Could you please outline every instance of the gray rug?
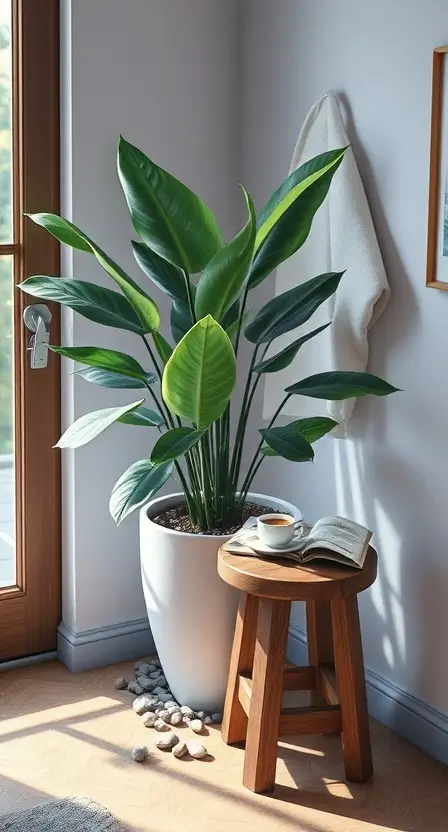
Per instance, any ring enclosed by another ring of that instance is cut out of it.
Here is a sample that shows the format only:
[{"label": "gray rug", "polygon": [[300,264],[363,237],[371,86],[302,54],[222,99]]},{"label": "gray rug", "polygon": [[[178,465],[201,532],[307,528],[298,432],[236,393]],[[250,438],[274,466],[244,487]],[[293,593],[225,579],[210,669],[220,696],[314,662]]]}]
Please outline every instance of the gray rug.
[{"label": "gray rug", "polygon": [[125,832],[124,827],[102,806],[85,798],[75,797],[71,797],[49,803],[19,812],[0,816],[0,832]]}]

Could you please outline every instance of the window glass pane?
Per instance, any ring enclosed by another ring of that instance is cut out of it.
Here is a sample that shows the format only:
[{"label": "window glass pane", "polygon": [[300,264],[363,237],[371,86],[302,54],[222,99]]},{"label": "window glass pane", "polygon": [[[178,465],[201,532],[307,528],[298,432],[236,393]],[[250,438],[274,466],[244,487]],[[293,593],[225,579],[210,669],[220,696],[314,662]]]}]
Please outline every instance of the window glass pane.
[{"label": "window glass pane", "polygon": [[7,242],[12,240],[12,108],[12,60],[11,37],[11,0],[0,0],[0,242]]},{"label": "window glass pane", "polygon": [[13,429],[14,395],[13,380],[13,306],[12,302],[13,292],[13,257],[2,255],[0,259],[0,587],[14,585],[16,580],[15,533]]}]

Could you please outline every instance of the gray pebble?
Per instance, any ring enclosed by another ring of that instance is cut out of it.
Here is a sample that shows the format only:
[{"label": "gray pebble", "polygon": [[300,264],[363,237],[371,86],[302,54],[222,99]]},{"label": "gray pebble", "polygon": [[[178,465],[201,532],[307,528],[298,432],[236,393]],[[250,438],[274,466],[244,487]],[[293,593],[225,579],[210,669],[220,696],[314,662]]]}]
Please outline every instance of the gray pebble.
[{"label": "gray pebble", "polygon": [[157,715],[151,712],[147,712],[142,715],[142,721],[144,725],[144,726],[149,728],[154,726],[157,720]]},{"label": "gray pebble", "polygon": [[222,719],[223,717],[221,713],[213,713],[211,719],[212,717],[212,722],[216,724],[220,724],[222,723]]},{"label": "gray pebble", "polygon": [[153,728],[154,727],[156,731],[160,732],[164,732],[168,730],[169,730],[169,725],[163,720],[159,717],[158,718],[154,724]]},{"label": "gray pebble", "polygon": [[170,731],[169,733],[163,734],[159,737],[156,738],[155,743],[156,747],[163,750],[168,750],[176,746],[179,742],[179,738],[174,732]]},{"label": "gray pebble", "polygon": [[165,695],[166,691],[166,689],[158,685],[153,689],[154,694],[161,694]]},{"label": "gray pebble", "polygon": [[196,711],[195,714],[197,718],[202,720],[204,719],[206,715],[204,711]]},{"label": "gray pebble", "polygon": [[196,759],[201,759],[207,756],[209,751],[205,748],[199,740],[190,740],[187,744],[189,754]]},{"label": "gray pebble", "polygon": [[158,670],[154,671],[153,671],[148,674],[149,678],[153,680],[160,680],[162,676],[161,671],[156,671]]},{"label": "gray pebble", "polygon": [[182,741],[180,741],[172,748],[172,752],[175,757],[177,758],[181,758],[185,756],[188,752],[188,748],[186,743]]},{"label": "gray pebble", "polygon": [[194,719],[190,721],[189,722],[189,727],[196,733],[201,733],[203,730],[203,723],[201,719]]},{"label": "gray pebble", "polygon": [[194,712],[189,706],[183,705],[180,709],[182,714],[190,719],[194,718]]},{"label": "gray pebble", "polygon": [[155,659],[151,659],[151,663],[157,668],[160,668],[161,666],[161,664],[158,658],[153,658]]},{"label": "gray pebble", "polygon": [[145,694],[136,698],[133,703],[133,710],[139,715],[143,714],[150,711],[154,711],[157,704],[157,699],[147,694]]},{"label": "gray pebble", "polygon": [[136,695],[136,696],[140,696],[143,692],[143,687],[142,689],[141,685],[136,682],[130,682],[128,685],[128,691]]},{"label": "gray pebble", "polygon": [[128,680],[124,677],[119,677],[115,679],[114,684],[115,689],[119,690],[123,690],[127,688],[128,686]]},{"label": "gray pebble", "polygon": [[171,699],[166,702],[166,706],[167,710],[175,709],[176,710],[180,710],[180,706],[173,700]]},{"label": "gray pebble", "polygon": [[150,667],[151,666],[147,663],[144,662],[139,665],[138,671],[139,675],[146,676],[151,672]]},{"label": "gray pebble", "polygon": [[132,759],[136,762],[143,762],[147,758],[148,754],[148,750],[146,746],[135,746],[132,750],[132,755],[131,753]]},{"label": "gray pebble", "polygon": [[169,693],[161,693],[159,694],[158,694],[160,701],[164,702],[165,703],[169,701],[171,701],[172,695]]},{"label": "gray pebble", "polygon": [[143,660],[140,660],[135,663],[134,668],[135,671],[138,671],[141,665],[142,664],[144,663]]},{"label": "gray pebble", "polygon": [[204,726],[205,725],[209,725],[213,723],[213,721],[211,717],[210,716],[206,716],[203,721]]},{"label": "gray pebble", "polygon": [[175,711],[170,715],[170,719],[171,725],[175,726],[180,725],[183,721],[184,717],[183,716],[179,711]]}]

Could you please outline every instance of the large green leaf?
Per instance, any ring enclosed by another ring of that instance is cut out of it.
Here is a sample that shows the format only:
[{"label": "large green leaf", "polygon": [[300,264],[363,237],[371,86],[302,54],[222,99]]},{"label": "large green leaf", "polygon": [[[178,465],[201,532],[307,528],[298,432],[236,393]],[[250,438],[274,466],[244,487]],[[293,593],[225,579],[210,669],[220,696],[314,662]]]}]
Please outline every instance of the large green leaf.
[{"label": "large green leaf", "polygon": [[159,355],[165,365],[173,351],[171,346],[160,332],[154,331],[152,334],[155,346]]},{"label": "large green leaf", "polygon": [[139,241],[132,241],[132,246],[135,259],[140,267],[149,278],[165,293],[174,300],[184,304],[188,303],[188,296],[186,282],[188,279],[183,271],[167,260],[161,257],[144,243]]},{"label": "large green leaf", "polygon": [[285,392],[314,398],[330,400],[342,400],[370,395],[382,396],[397,392],[398,388],[394,387],[382,379],[371,374],[346,371],[333,371],[310,376],[286,388]]},{"label": "large green leaf", "polygon": [[157,378],[155,374],[151,373],[146,373],[146,382],[141,378],[129,377],[113,371],[101,369],[94,367],[87,367],[82,369],[75,371],[75,375],[82,378],[87,381],[107,388],[118,389],[140,389],[147,388],[147,385],[155,382]]},{"label": "large green leaf", "polygon": [[146,333],[157,330],[160,324],[160,318],[159,311],[156,305],[130,277],[95,243],[77,227],[65,219],[53,214],[41,213],[28,215],[35,223],[45,228],[58,239],[76,249],[93,254],[102,267],[119,287],[135,311]]},{"label": "large green leaf", "polygon": [[189,306],[186,303],[181,305],[176,302],[173,302],[170,315],[170,326],[172,335],[175,342],[178,343],[191,328],[195,322],[192,319]]},{"label": "large green leaf", "polygon": [[171,461],[176,459],[184,454],[196,444],[204,434],[205,430],[197,430],[187,427],[178,427],[164,433],[157,441],[152,451],[150,459],[153,464],[157,465]]},{"label": "large green leaf", "polygon": [[285,427],[281,427],[262,429],[260,431],[266,443],[276,454],[288,460],[297,462],[312,461],[314,457],[314,452],[310,443],[297,431],[292,431]]},{"label": "large green leaf", "polygon": [[115,485],[112,491],[109,504],[109,509],[112,517],[118,525],[133,511],[155,495],[169,478],[173,468],[173,462],[158,466],[154,466],[149,460],[145,459],[133,464],[124,472]]},{"label": "large green leaf", "polygon": [[261,373],[272,373],[284,369],[292,363],[302,345],[330,326],[331,322],[319,327],[294,341],[278,353],[262,361],[254,367],[254,372]]},{"label": "large green leaf", "polygon": [[190,273],[200,272],[211,259],[222,244],[221,236],[215,219],[209,208],[192,191],[170,174],[158,166],[136,147],[120,138],[118,149],[118,173],[127,202],[134,228],[145,243],[162,257]]},{"label": "large green leaf", "polygon": [[234,351],[228,336],[222,328],[210,315],[195,324],[177,345],[165,367],[162,382],[163,399],[174,413],[189,420],[199,429],[207,427],[222,415],[230,398],[236,379],[236,363]]},{"label": "large green leaf", "polygon": [[119,422],[133,426],[158,427],[164,424],[164,419],[156,411],[143,407],[138,407],[140,408],[127,413],[120,417]]},{"label": "large green leaf", "polygon": [[86,444],[95,438],[115,422],[116,422],[128,412],[137,408],[143,403],[144,399],[143,399],[121,407],[107,408],[91,412],[84,415],[75,421],[64,433],[55,447],[74,449]]},{"label": "large green leaf", "polygon": [[249,284],[250,288],[255,287],[280,264],[297,251],[308,237],[314,215],[326,197],[334,175],[342,161],[346,148],[342,148],[311,160],[292,174],[273,196],[262,213],[256,241],[256,251],[250,271]]},{"label": "large green leaf", "polygon": [[64,347],[50,346],[49,348],[60,355],[91,367],[95,367],[99,369],[106,370],[132,378],[141,380],[146,382],[148,376],[135,358],[126,354],[113,350],[91,346],[83,347]]},{"label": "large green leaf", "polygon": [[101,324],[130,331],[141,335],[145,333],[142,323],[130,303],[122,294],[89,282],[40,275],[31,277],[18,285],[22,290],[36,297],[65,305],[88,319]]},{"label": "large green leaf", "polygon": [[219,250],[205,268],[197,286],[195,305],[196,317],[201,318],[208,314],[212,315],[215,320],[221,322],[225,314],[239,296],[246,281],[254,250],[256,230],[256,217],[253,202],[247,191],[243,187],[249,214],[248,222],[242,230]]},{"label": "large green leaf", "polygon": [[319,306],[335,292],[344,272],[330,272],[318,276],[275,297],[265,305],[245,328],[245,335],[248,340],[257,344],[270,341],[279,336],[305,323],[312,316]]},{"label": "large green leaf", "polygon": [[[290,433],[293,438],[296,434],[300,434],[307,442],[311,444],[317,441],[336,427],[338,423],[331,418],[323,417],[309,417],[292,422],[280,429],[283,431],[282,436],[287,437]],[[261,453],[267,456],[279,456],[278,452],[274,450],[269,445],[265,444],[261,448]]]}]

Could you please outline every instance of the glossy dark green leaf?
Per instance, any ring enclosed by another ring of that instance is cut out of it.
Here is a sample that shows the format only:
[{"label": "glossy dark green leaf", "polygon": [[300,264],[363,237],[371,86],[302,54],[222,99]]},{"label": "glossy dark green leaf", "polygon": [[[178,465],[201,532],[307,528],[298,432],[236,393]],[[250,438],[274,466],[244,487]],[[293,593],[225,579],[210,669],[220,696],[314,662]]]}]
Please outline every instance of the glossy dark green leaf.
[{"label": "glossy dark green leaf", "polygon": [[130,466],[121,476],[113,488],[109,504],[109,509],[112,517],[118,525],[132,512],[154,496],[171,476],[173,466],[172,462],[155,467],[148,459],[143,459]]},{"label": "glossy dark green leaf", "polygon": [[[331,418],[323,417],[310,417],[294,421],[281,428],[283,438],[289,434],[294,437],[296,434],[300,434],[305,440],[311,444],[317,441],[336,427],[338,423]],[[278,452],[274,450],[269,445],[265,444],[261,448],[261,453],[267,456],[279,456]]]},{"label": "glossy dark green leaf", "polygon": [[[238,317],[235,321],[226,328],[226,331],[230,339],[233,343],[238,330],[239,321]],[[250,310],[245,310],[245,311],[242,317],[241,325],[241,329],[243,330],[250,316]]]},{"label": "glossy dark green leaf", "polygon": [[173,349],[161,333],[156,331],[152,333],[155,346],[159,356],[162,360],[165,365],[172,353]]},{"label": "glossy dark green leaf", "polygon": [[155,374],[151,373],[146,373],[146,382],[141,378],[137,378],[123,375],[114,371],[99,369],[95,367],[87,367],[82,369],[75,371],[75,375],[87,381],[107,388],[118,389],[141,389],[146,388],[148,384],[153,384],[157,378]]},{"label": "glossy dark green leaf", "polygon": [[287,259],[299,249],[308,237],[314,215],[326,197],[334,175],[342,161],[347,148],[343,148],[314,158],[292,173],[271,198],[261,214],[255,247],[256,251],[250,271],[249,284],[251,289],[263,280],[281,263]]},{"label": "glossy dark green leaf", "polygon": [[68,307],[90,320],[103,325],[128,330],[137,334],[144,334],[146,330],[130,303],[122,294],[89,282],[37,275],[29,278],[20,284],[20,288],[29,294],[44,300],[53,301]]},{"label": "glossy dark green leaf", "polygon": [[158,329],[160,322],[159,310],[154,302],[112,259],[83,232],[71,223],[63,218],[53,214],[40,213],[28,215],[35,223],[45,228],[58,239],[74,248],[94,255],[102,267],[119,287],[135,311],[146,334]]},{"label": "glossy dark green leaf", "polygon": [[287,426],[264,429],[260,430],[266,444],[278,455],[288,460],[298,462],[312,461],[314,457],[314,452],[310,443],[297,431],[290,431]]},{"label": "glossy dark green leaf", "polygon": [[88,413],[82,416],[73,423],[64,433],[61,437],[56,446],[60,448],[69,448],[74,449],[85,445],[106,430],[109,426],[118,421],[128,412],[137,408],[141,405],[144,399],[143,399],[121,407],[106,408]]},{"label": "glossy dark green leaf", "polygon": [[244,228],[232,239],[221,247],[205,268],[197,286],[195,305],[196,316],[200,319],[209,314],[217,321],[221,323],[225,314],[239,297],[246,282],[247,277],[254,250],[256,231],[256,217],[252,199],[243,187],[248,209],[249,219]]},{"label": "glossy dark green leaf", "polygon": [[160,256],[192,274],[201,271],[211,259],[222,244],[221,236],[213,214],[200,198],[173,176],[158,166],[136,147],[121,138],[118,147],[118,174],[127,202],[134,228],[144,242]]},{"label": "glossy dark green leaf", "polygon": [[188,303],[188,295],[186,285],[186,277],[184,272],[176,266],[167,260],[161,257],[144,243],[139,241],[132,241],[132,245],[134,256],[139,266],[150,279],[165,293],[171,298],[181,303]]},{"label": "glossy dark green leaf", "polygon": [[49,348],[60,355],[86,365],[100,369],[109,371],[136,379],[146,381],[147,375],[139,363],[132,356],[116,351],[92,346],[82,347],[64,347],[50,346]]},{"label": "glossy dark green leaf", "polygon": [[335,292],[344,272],[331,272],[318,276],[275,297],[265,305],[245,328],[245,335],[248,340],[257,344],[270,341],[279,336],[305,323],[312,316],[319,306]]},{"label": "glossy dark green leaf", "polygon": [[164,424],[164,419],[157,412],[142,406],[137,409],[127,413],[121,417],[118,421],[125,424],[136,426],[152,427],[156,426],[157,427]]},{"label": "glossy dark green leaf", "polygon": [[157,441],[151,453],[151,462],[157,465],[174,460],[181,456],[197,444],[206,431],[202,430],[197,430],[187,427],[178,427],[164,433]]},{"label": "glossy dark green leaf", "polygon": [[310,376],[288,387],[285,392],[314,398],[330,400],[343,400],[351,398],[356,398],[368,395],[385,396],[399,390],[382,379],[371,374],[346,371],[333,371]]},{"label": "glossy dark green leaf", "polygon": [[284,369],[292,363],[302,345],[330,326],[331,322],[317,328],[296,340],[276,354],[262,361],[254,367],[254,372],[261,373],[272,373]]},{"label": "glossy dark green leaf", "polygon": [[207,427],[222,415],[226,408],[236,381],[236,362],[233,347],[225,331],[210,315],[193,326],[176,347],[165,367],[162,382],[162,392],[164,400],[172,412],[189,420],[199,429]]},{"label": "glossy dark green leaf", "polygon": [[175,342],[178,343],[191,328],[194,323],[191,316],[190,310],[188,305],[180,305],[175,302],[173,302],[170,315],[170,326],[172,335]]}]

